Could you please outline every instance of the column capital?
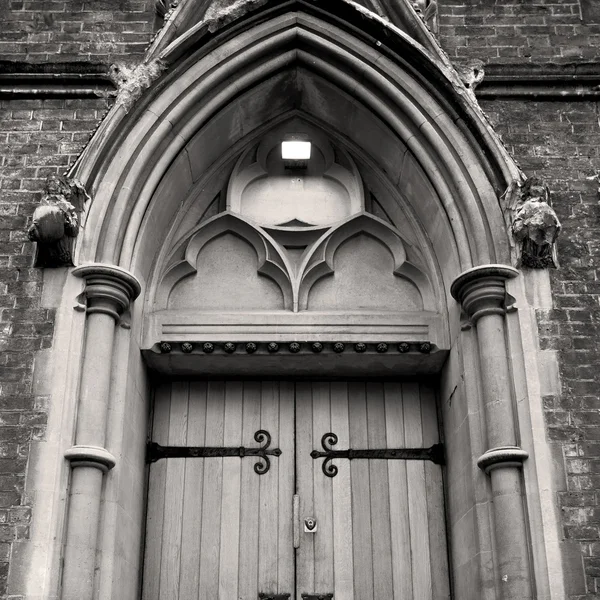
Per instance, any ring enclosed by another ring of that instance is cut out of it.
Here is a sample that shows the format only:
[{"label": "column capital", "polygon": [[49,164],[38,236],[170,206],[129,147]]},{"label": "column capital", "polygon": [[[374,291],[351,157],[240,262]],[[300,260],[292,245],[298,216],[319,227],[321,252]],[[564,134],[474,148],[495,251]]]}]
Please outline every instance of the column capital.
[{"label": "column capital", "polygon": [[128,308],[130,304],[141,293],[141,286],[137,278],[122,268],[106,264],[95,263],[77,267],[71,272],[77,277],[84,279],[86,284],[85,294],[88,301],[87,314],[102,313],[110,315],[116,320]]},{"label": "column capital", "polygon": [[461,305],[473,322],[477,322],[482,316],[489,314],[498,314],[503,315],[505,311],[505,280],[518,277],[519,271],[510,266],[497,264],[491,264],[472,268],[464,272],[455,279],[451,286],[451,294]]}]

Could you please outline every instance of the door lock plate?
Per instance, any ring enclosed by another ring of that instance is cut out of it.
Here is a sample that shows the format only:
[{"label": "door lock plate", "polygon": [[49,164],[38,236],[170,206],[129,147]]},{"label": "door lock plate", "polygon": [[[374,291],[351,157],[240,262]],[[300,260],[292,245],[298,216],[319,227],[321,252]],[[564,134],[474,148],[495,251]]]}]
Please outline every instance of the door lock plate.
[{"label": "door lock plate", "polygon": [[259,600],[289,600],[290,596],[290,594],[289,593],[279,594],[268,594],[261,592],[258,596]]},{"label": "door lock plate", "polygon": [[332,600],[334,596],[333,593],[318,593],[310,594],[302,593],[301,595],[303,600]]},{"label": "door lock plate", "polygon": [[317,529],[317,522],[315,518],[311,517],[304,519],[304,531],[307,533],[316,533]]}]

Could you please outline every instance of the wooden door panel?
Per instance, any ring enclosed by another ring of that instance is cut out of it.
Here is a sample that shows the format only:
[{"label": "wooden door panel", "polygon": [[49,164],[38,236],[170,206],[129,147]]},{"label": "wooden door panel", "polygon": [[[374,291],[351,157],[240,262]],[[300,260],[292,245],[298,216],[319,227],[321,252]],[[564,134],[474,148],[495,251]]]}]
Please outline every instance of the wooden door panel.
[{"label": "wooden door panel", "polygon": [[[371,484],[369,474],[369,460],[347,461],[341,460],[340,469],[350,471],[351,497],[351,508],[353,535],[354,586],[355,598],[369,600],[373,598],[373,554],[371,528]],[[368,440],[366,394],[365,383],[349,383],[350,448],[368,448]]]},{"label": "wooden door panel", "polygon": [[317,534],[308,534],[303,531],[303,518],[315,516],[314,503],[314,489],[313,466],[307,458],[317,442],[313,435],[312,396],[312,382],[298,382],[295,389],[296,401],[296,488],[300,501],[300,545],[296,552],[296,566],[297,598],[301,598],[302,592],[313,593],[315,584],[314,577],[315,553],[314,541]]},{"label": "wooden door panel", "polygon": [[270,456],[270,470],[262,476],[253,470],[258,457],[171,458],[153,463],[150,468],[146,549],[143,591],[143,600],[256,600],[260,591],[275,593],[293,590],[292,499],[294,482],[294,399],[292,385],[278,382],[179,382],[161,385],[156,389],[153,440],[163,445],[181,446],[256,447],[255,433],[262,428],[272,434],[271,447],[283,450],[280,457]]},{"label": "wooden door panel", "polygon": [[[332,481],[334,568],[334,588],[339,598],[354,598],[354,568],[353,545],[352,508],[352,494],[350,470],[346,461],[336,459],[332,463],[338,467],[338,474]],[[331,382],[331,430],[338,435],[338,447],[345,448],[350,447],[350,420],[348,396],[348,384],[344,382]],[[320,467],[317,463],[315,473],[323,475]]]},{"label": "wooden door panel", "polygon": [[[391,554],[390,504],[394,501],[390,497],[390,487],[388,471],[388,461],[380,460],[368,460],[371,509],[371,526],[373,561],[373,598],[393,598],[392,553]],[[384,387],[384,383],[366,383],[367,428],[368,448],[387,448],[386,431],[386,421]],[[380,489],[384,493],[377,493]]]},{"label": "wooden door panel", "polygon": [[[370,382],[341,382],[211,381],[166,383],[156,388],[152,439],[160,444],[175,446],[257,447],[254,435],[261,428],[272,434],[271,447],[282,449],[281,457],[269,456],[271,469],[263,476],[253,470],[258,457],[176,458],[162,459],[150,466],[143,600],[256,600],[259,592],[296,595],[296,600],[304,593],[334,593],[335,600],[448,600],[449,594],[441,467],[425,461],[335,458],[338,474],[332,478],[323,474],[323,458],[313,459],[310,451],[321,448],[322,435],[332,431],[339,437],[335,449],[369,449],[430,446],[439,441],[434,391],[418,383]],[[300,498],[300,548],[293,549],[292,499],[295,492]],[[303,518],[316,517],[317,533],[304,533]]]},{"label": "wooden door panel", "polygon": [[298,598],[300,593],[334,593],[335,600],[375,600],[391,598],[399,600],[440,600],[449,598],[441,471],[439,466],[424,461],[344,459],[335,459],[338,474],[331,479],[322,472],[323,458],[306,460],[312,449],[321,449],[321,436],[331,431],[339,437],[335,449],[372,449],[429,446],[439,441],[434,393],[418,383],[349,382],[323,383],[299,383],[296,396],[298,442],[297,447],[297,491],[301,495],[302,517],[315,516],[318,523],[317,534],[303,533],[298,553],[297,580]]}]

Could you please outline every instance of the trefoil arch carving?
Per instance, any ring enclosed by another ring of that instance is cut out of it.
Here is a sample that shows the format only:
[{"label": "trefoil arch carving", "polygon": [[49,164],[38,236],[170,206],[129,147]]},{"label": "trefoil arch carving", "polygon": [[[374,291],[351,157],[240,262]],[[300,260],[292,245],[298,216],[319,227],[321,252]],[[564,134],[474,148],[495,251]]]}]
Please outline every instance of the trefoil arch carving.
[{"label": "trefoil arch carving", "polygon": [[[346,242],[358,236],[365,235],[386,248],[392,258],[394,276],[409,283],[417,289],[423,310],[435,311],[435,303],[429,279],[423,269],[415,263],[416,254],[405,242],[395,228],[379,218],[364,212],[348,218],[324,231],[314,242],[308,243],[299,259],[295,262],[290,257],[285,246],[268,233],[265,229],[245,218],[228,211],[212,218],[196,227],[186,238],[177,244],[171,254],[160,280],[155,300],[155,310],[168,309],[171,297],[177,285],[186,278],[194,276],[197,272],[203,249],[213,240],[227,233],[231,233],[246,242],[254,249],[257,259],[257,274],[268,277],[277,284],[283,297],[283,310],[298,312],[310,310],[309,296],[316,283],[336,272],[336,253]],[[289,243],[290,236],[297,232],[300,243],[307,237],[300,227],[300,231],[286,231],[285,239]],[[201,306],[188,307],[201,310]],[[399,305],[397,311],[406,310]],[[408,258],[412,254],[413,262]],[[371,290],[374,295],[378,290]]]}]

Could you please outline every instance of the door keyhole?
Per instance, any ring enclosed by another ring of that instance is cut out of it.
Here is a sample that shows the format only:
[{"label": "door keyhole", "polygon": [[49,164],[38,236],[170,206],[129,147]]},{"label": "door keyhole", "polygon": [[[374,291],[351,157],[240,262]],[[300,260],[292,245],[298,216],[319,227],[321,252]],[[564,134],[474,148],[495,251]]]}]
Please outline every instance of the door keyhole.
[{"label": "door keyhole", "polygon": [[305,518],[304,525],[305,532],[310,533],[315,533],[317,529],[317,523],[316,519],[312,517]]}]

